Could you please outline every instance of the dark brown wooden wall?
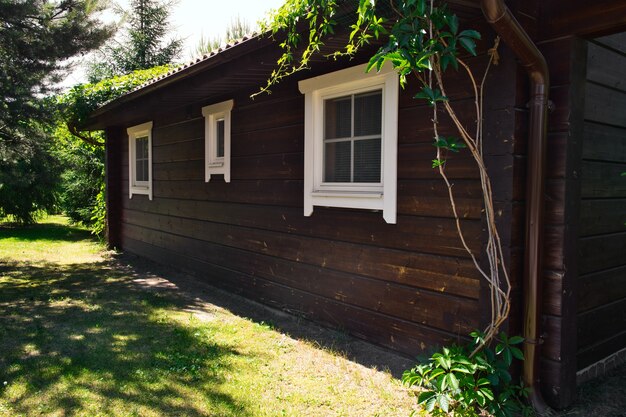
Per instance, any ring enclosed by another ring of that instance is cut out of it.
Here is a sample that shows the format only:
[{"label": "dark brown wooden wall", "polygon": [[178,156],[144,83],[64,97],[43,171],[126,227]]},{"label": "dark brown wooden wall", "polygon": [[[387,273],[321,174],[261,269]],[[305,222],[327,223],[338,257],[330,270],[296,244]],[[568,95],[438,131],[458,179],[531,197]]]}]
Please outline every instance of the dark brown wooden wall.
[{"label": "dark brown wooden wall", "polygon": [[[398,168],[398,224],[386,224],[379,212],[316,207],[312,217],[303,216],[304,100],[293,80],[276,89],[272,95],[250,100],[248,90],[154,116],[153,136],[153,201],[140,194],[128,199],[128,168],[127,137],[123,134],[119,170],[120,218],[111,220],[121,225],[119,246],[125,250],[197,273],[199,278],[242,295],[345,330],[361,338],[412,355],[461,338],[481,325],[480,279],[458,236],[443,182],[431,167],[434,152],[431,123],[432,109],[412,99],[416,91],[410,87],[400,96]],[[218,176],[204,183],[204,123],[201,106],[231,98],[236,100],[232,115],[232,154],[231,183],[227,184]],[[452,180],[467,242],[476,254],[482,246],[481,197],[478,173],[467,153],[448,156],[448,174]],[[461,71],[448,78],[448,94],[467,117],[468,126],[474,119],[468,86]],[[472,67],[485,68],[485,54],[470,60]],[[502,131],[503,142],[509,146],[512,133]],[[503,236],[507,255],[510,230]],[[502,110],[501,122],[511,114]],[[442,132],[450,130],[443,121]]]},{"label": "dark brown wooden wall", "polygon": [[[624,138],[618,126],[624,126],[626,111],[623,94],[615,82],[624,72],[617,67],[597,61],[600,44],[586,41],[572,34],[566,36],[560,35],[538,35],[538,44],[547,61],[550,72],[550,97],[552,108],[549,114],[545,198],[543,316],[543,338],[541,366],[542,392],[549,403],[558,409],[567,406],[576,398],[576,371],[601,357],[601,350],[605,353],[619,345],[624,346],[624,304],[618,305],[623,293],[610,301],[605,297],[616,295],[610,287],[624,281],[624,270],[619,270],[625,250],[623,233],[624,197],[619,176],[609,180],[608,171],[623,167],[624,159],[613,152],[621,148],[617,137]],[[525,152],[522,139],[520,146],[519,171],[524,170]],[[597,277],[609,279],[614,274],[610,285],[601,284]],[[520,117],[522,131],[527,122]],[[609,158],[598,153],[615,154]],[[538,15],[536,11],[529,11],[529,15]],[[524,77],[519,85],[527,85]],[[615,221],[618,226],[606,227]],[[611,140],[604,135],[612,132]],[[614,85],[606,84],[612,78]],[[528,97],[520,91],[521,97]]]},{"label": "dark brown wooden wall", "polygon": [[575,360],[576,340],[575,284],[577,276],[575,246],[578,230],[579,155],[584,101],[585,43],[576,36],[539,40],[538,45],[548,64],[550,79],[549,97],[551,104],[548,119],[545,190],[543,260],[542,327],[541,363],[540,376],[543,395],[552,407],[562,408],[572,403],[576,395],[576,364]]},{"label": "dark brown wooden wall", "polygon": [[626,171],[626,33],[589,40],[585,94],[585,106],[582,148],[580,210],[580,223],[578,243],[578,255],[577,339],[577,366],[581,369],[617,351],[626,347],[626,178],[620,175]]}]

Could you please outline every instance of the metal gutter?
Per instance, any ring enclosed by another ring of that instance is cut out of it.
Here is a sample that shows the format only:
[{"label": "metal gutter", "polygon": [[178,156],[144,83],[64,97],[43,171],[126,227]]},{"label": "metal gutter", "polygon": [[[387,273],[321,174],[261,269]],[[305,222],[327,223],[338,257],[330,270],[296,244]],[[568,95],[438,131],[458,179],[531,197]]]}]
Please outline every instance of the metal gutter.
[{"label": "metal gutter", "polygon": [[524,348],[523,380],[525,385],[531,388],[530,400],[532,405],[539,414],[543,414],[549,410],[540,391],[539,368],[541,340],[540,321],[541,310],[543,222],[544,184],[549,80],[548,66],[544,57],[502,0],[481,0],[481,7],[486,19],[503,40],[513,51],[530,77],[529,131],[527,157],[526,234],[523,283],[524,293],[524,311],[523,334],[525,339]]}]

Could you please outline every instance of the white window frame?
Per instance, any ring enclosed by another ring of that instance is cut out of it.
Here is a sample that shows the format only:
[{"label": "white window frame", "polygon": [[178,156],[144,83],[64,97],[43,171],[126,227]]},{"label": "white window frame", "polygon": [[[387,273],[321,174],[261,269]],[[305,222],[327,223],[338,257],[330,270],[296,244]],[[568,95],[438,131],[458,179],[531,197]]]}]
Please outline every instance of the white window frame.
[{"label": "white window frame", "polygon": [[[390,65],[386,65],[378,72],[373,70],[367,74],[365,64],[300,81],[299,89],[305,96],[304,216],[311,216],[315,206],[369,209],[374,210],[382,210],[384,221],[392,224],[396,224],[397,188],[397,148],[399,77]],[[378,89],[382,90],[381,164],[381,183],[323,183],[324,159],[324,100],[371,91]]]},{"label": "white window frame", "polygon": [[[151,121],[142,124],[130,127],[127,130],[129,141],[129,198],[132,198],[134,194],[148,195],[149,200],[153,200],[152,188],[152,130],[153,122]],[[148,181],[136,181],[136,139],[146,137],[148,138]]]},{"label": "white window frame", "polygon": [[[231,111],[235,101],[231,99],[223,102],[203,107],[202,112],[205,119],[205,182],[209,182],[212,175],[223,174],[225,183],[230,183],[231,135]],[[224,120],[224,154],[221,158],[217,156],[217,122],[222,119]]]}]

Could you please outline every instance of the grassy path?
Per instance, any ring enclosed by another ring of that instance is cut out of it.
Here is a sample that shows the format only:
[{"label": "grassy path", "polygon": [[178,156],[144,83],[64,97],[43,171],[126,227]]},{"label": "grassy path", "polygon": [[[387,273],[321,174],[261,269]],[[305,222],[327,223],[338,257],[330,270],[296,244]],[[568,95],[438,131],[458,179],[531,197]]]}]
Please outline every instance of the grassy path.
[{"label": "grassy path", "polygon": [[[242,318],[217,305],[199,301],[164,280],[105,257],[101,248],[83,229],[66,226],[63,218],[51,217],[43,224],[27,228],[0,227],[0,389],[0,416],[390,416],[407,416],[413,402],[391,376],[349,361],[336,352],[316,348],[312,343],[290,337],[265,324]],[[156,282],[164,285],[150,286],[147,282]]]}]

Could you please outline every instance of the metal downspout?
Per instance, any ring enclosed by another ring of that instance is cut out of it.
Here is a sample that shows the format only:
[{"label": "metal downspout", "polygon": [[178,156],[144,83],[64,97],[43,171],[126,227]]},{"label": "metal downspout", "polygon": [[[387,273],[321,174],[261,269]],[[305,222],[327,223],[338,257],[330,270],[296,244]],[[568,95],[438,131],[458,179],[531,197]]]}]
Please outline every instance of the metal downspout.
[{"label": "metal downspout", "polygon": [[525,339],[523,373],[524,384],[532,389],[530,400],[537,413],[542,414],[549,410],[540,392],[539,379],[539,367],[541,339],[540,324],[540,315],[542,280],[543,209],[544,191],[544,177],[549,81],[548,67],[544,57],[502,0],[481,0],[482,11],[488,22],[515,54],[527,72],[531,82],[529,109],[529,129],[527,158],[526,227],[526,237],[523,281],[524,295],[524,314],[523,331]]}]

